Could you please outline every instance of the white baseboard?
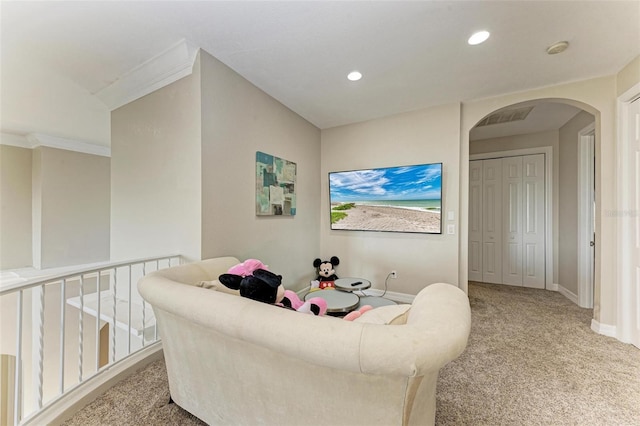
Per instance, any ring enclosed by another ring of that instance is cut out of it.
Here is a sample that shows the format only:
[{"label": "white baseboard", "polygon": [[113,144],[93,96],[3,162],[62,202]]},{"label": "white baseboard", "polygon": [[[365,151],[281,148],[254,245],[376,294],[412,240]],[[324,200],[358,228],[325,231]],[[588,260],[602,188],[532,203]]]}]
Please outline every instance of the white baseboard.
[{"label": "white baseboard", "polygon": [[380,297],[384,293],[384,297],[390,300],[400,303],[407,304],[411,304],[416,296],[404,293],[402,293],[387,291],[386,294],[383,290],[375,289],[368,289],[363,291],[363,293],[372,296],[376,296]]},{"label": "white baseboard", "polygon": [[26,426],[47,425],[59,425],[70,418],[77,412],[120,381],[123,380],[148,364],[163,357],[162,342],[159,341],[148,346],[134,354],[106,368],[95,376],[71,390],[31,417],[24,420],[21,424]]},{"label": "white baseboard", "polygon": [[579,302],[578,295],[574,293],[560,285],[556,285],[558,286],[558,291],[569,300],[579,306]]},{"label": "white baseboard", "polygon": [[617,329],[615,325],[602,324],[592,318],[591,325],[591,329],[596,333],[610,337],[617,338]]},{"label": "white baseboard", "polygon": [[556,283],[552,283],[547,286],[546,289],[552,291],[559,291],[559,289],[560,285]]}]

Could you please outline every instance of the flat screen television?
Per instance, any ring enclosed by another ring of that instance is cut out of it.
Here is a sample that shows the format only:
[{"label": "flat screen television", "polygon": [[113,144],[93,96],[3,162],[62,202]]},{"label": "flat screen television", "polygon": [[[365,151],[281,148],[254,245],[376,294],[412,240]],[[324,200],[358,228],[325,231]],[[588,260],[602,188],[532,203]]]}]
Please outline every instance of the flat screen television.
[{"label": "flat screen television", "polygon": [[330,218],[331,230],[337,230],[396,232],[442,234],[441,212],[442,206],[442,163],[413,165],[346,171],[329,172]]}]

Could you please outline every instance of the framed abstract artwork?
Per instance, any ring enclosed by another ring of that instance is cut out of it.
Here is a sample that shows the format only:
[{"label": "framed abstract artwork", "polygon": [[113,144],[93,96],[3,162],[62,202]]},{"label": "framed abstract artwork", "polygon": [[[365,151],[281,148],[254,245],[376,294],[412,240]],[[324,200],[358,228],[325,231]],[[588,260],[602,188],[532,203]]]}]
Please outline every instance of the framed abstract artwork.
[{"label": "framed abstract artwork", "polygon": [[296,194],[295,190],[297,169],[296,164],[278,157],[258,151],[256,154],[256,215],[260,216],[275,215],[283,215],[294,216],[296,213]]}]

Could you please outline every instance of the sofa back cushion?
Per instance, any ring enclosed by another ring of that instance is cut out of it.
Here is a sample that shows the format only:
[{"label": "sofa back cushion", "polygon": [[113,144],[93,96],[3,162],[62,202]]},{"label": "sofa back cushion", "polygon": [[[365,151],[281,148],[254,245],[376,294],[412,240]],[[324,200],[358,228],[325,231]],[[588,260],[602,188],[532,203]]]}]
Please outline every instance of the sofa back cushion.
[{"label": "sofa back cushion", "polygon": [[168,279],[174,281],[189,285],[198,286],[201,281],[210,281],[217,280],[220,275],[227,272],[228,269],[240,263],[238,259],[234,257],[220,257],[197,262],[185,264],[158,271],[153,273]]},{"label": "sofa back cushion", "polygon": [[218,280],[217,280],[205,281],[200,281],[194,285],[198,286],[196,287],[201,287],[206,289],[210,289],[215,291],[219,291],[225,293],[239,296],[240,294],[239,290],[235,290],[227,287]]}]

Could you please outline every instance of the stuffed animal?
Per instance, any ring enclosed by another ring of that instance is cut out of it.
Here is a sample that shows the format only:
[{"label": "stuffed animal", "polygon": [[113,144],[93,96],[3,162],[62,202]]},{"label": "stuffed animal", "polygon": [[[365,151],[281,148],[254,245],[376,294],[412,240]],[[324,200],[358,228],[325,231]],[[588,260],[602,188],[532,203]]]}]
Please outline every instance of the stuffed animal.
[{"label": "stuffed animal", "polygon": [[374,308],[370,305],[365,305],[356,310],[351,312],[344,316],[343,319],[347,321],[353,321],[361,316],[366,312]]},{"label": "stuffed animal", "polygon": [[269,270],[268,266],[263,264],[262,262],[256,259],[248,259],[243,262],[230,268],[227,272],[229,274],[240,275],[238,276],[244,277],[252,275],[254,271],[259,269],[264,270]]},{"label": "stuffed animal", "polygon": [[327,303],[323,298],[316,297],[304,302],[300,300],[296,293],[285,289],[281,284],[282,277],[264,269],[257,269],[252,271],[251,275],[244,276],[228,273],[219,276],[219,281],[227,287],[235,290],[239,290],[240,296],[249,298],[253,300],[276,305],[301,312],[317,315],[325,315],[327,308]]},{"label": "stuffed animal", "polygon": [[314,281],[311,281],[311,291],[330,289],[335,289],[335,280],[339,278],[335,273],[335,266],[339,265],[340,261],[338,257],[334,256],[328,261],[318,258],[314,260],[313,265],[317,270],[318,276]]}]

